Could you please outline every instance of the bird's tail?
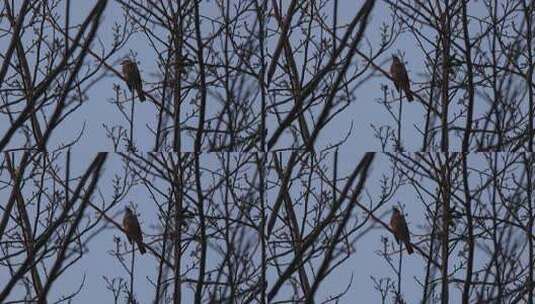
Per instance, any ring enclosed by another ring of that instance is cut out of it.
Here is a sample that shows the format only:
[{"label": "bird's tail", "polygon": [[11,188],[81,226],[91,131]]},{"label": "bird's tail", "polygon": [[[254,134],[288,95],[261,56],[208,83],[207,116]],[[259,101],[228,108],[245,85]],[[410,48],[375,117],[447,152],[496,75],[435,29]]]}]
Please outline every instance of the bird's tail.
[{"label": "bird's tail", "polygon": [[145,246],[144,246],[143,242],[139,241],[138,244],[139,249],[141,254],[145,254],[146,252]]},{"label": "bird's tail", "polygon": [[138,93],[140,101],[143,102],[146,100],[145,94],[144,93],[142,89],[138,89]]},{"label": "bird's tail", "polygon": [[406,90],[406,95],[409,102],[412,102],[414,99],[412,94],[410,90]]},{"label": "bird's tail", "polygon": [[405,242],[405,244],[407,251],[409,255],[413,253],[414,251],[412,245],[411,246],[410,242]]}]

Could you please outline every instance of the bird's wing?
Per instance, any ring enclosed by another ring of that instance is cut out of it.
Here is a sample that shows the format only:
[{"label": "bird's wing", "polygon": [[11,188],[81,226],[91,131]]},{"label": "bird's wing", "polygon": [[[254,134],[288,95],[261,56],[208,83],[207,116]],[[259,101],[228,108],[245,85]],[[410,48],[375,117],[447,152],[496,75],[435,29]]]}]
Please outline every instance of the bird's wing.
[{"label": "bird's wing", "polygon": [[131,239],[132,231],[132,225],[131,221],[128,216],[125,216],[123,219],[123,229],[125,230],[127,238],[130,243],[132,243],[132,237]]},{"label": "bird's wing", "polygon": [[133,214],[132,219],[133,233],[135,236],[136,240],[141,241],[143,240],[143,238],[141,230],[140,225],[136,216],[134,215]]},{"label": "bird's wing", "polygon": [[400,232],[399,218],[395,215],[394,215],[391,217],[390,226],[394,233],[393,232],[396,241],[399,245],[399,238],[398,236]]},{"label": "bird's wing", "polygon": [[410,233],[406,222],[404,217],[402,215],[401,217],[401,221],[400,230],[401,234],[404,238],[404,241],[406,241],[410,242]]},{"label": "bird's wing", "polygon": [[400,76],[402,80],[403,85],[406,86],[406,89],[410,89],[410,79],[409,79],[407,71],[404,65],[401,66]]},{"label": "bird's wing", "polygon": [[130,91],[132,91],[132,81],[130,75],[132,74],[130,71],[129,65],[128,64],[124,64],[122,68],[124,79],[125,77],[125,81]]},{"label": "bird's wing", "polygon": [[140,226],[138,221],[137,220],[137,216],[134,215],[133,217],[134,219],[134,229],[136,234],[136,238],[138,241],[143,242],[143,233],[141,231],[141,226]]},{"label": "bird's wing", "polygon": [[139,84],[141,87],[141,83],[142,83],[140,74],[139,70],[137,66],[137,64],[133,63],[132,66],[134,81],[134,83]]},{"label": "bird's wing", "polygon": [[397,91],[399,91],[399,83],[400,77],[399,68],[398,66],[395,62],[391,64],[390,73]]}]

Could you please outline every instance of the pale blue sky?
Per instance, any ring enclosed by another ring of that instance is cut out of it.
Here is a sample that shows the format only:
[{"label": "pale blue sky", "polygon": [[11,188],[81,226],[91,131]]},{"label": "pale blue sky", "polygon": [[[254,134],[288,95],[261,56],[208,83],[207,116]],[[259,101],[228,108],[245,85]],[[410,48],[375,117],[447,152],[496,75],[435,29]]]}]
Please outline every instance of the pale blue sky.
[{"label": "pale blue sky", "polygon": [[[317,301],[325,300],[327,296],[342,291],[353,275],[353,284],[345,297],[339,303],[354,303],[355,298],[365,303],[376,303],[379,299],[370,276],[381,278],[394,275],[387,263],[377,253],[382,247],[381,237],[386,237],[393,242],[392,236],[379,225],[369,231],[355,243],[355,253],[324,281],[317,293]],[[75,303],[91,303],[98,302],[107,303],[111,301],[111,293],[105,289],[104,275],[110,278],[127,276],[115,257],[109,254],[114,245],[114,236],[126,241],[121,232],[111,226],[89,242],[87,254],[64,274],[51,290],[50,299],[54,300],[59,296],[74,291],[85,275],[85,286],[78,296]],[[429,231],[424,213],[425,209],[423,202],[419,200],[412,186],[408,185],[400,188],[388,205],[383,206],[376,214],[388,223],[392,204],[402,204],[405,208],[414,243],[419,244],[420,236]],[[137,204],[141,224],[144,230],[146,243],[150,243],[153,236],[160,232],[157,215],[157,209],[144,186],[138,185],[132,189],[121,205],[110,212],[119,223],[122,218],[123,206],[130,202]],[[424,258],[418,254],[404,257],[403,294],[408,303],[415,303],[421,299],[422,290],[417,281],[423,281],[426,262]],[[154,296],[154,289],[148,280],[154,281],[157,273],[157,259],[149,254],[136,257],[136,276],[135,285],[136,295],[142,303],[149,303]],[[377,203],[381,176],[390,174],[388,158],[383,154],[378,154],[371,168],[371,173],[366,185],[366,193],[361,196],[360,202],[365,205]],[[122,164],[118,155],[110,155],[105,165],[104,172],[99,186],[102,196],[95,195],[92,202],[98,205],[111,199],[111,178],[116,174],[122,175]],[[215,154],[206,154],[201,158],[203,167],[216,171],[220,168]],[[73,174],[78,173],[88,165],[88,159],[73,154]],[[347,175],[363,154],[359,154],[353,159],[339,165],[340,174]],[[483,154],[472,154],[469,159],[469,166],[484,168]],[[491,258],[479,249],[476,253],[476,266],[481,266]],[[350,221],[362,221],[364,217],[363,211],[356,208]],[[209,266],[218,261],[218,256],[211,246],[209,252]],[[189,302],[193,293],[186,283],[184,289],[184,301]],[[452,283],[450,297],[454,301],[459,298],[460,294]],[[292,197],[298,198],[301,190],[296,183],[291,189]],[[274,201],[278,188],[268,193],[268,201]],[[205,174],[202,181],[205,188],[210,183],[210,174]],[[453,258],[450,262],[451,271],[458,265],[459,260]],[[434,186],[427,181],[420,181],[433,192]],[[479,184],[478,177],[474,175],[472,179],[474,188]],[[19,285],[11,295],[15,296],[23,291]],[[185,254],[184,265],[192,264],[192,260]],[[459,270],[454,276],[461,279],[465,274]],[[89,208],[88,214],[93,220],[95,212]],[[8,193],[2,192],[1,200],[6,201]],[[280,295],[288,294],[289,289],[283,288]],[[215,195],[215,202],[221,202],[221,198]],[[430,204],[429,197],[424,197],[424,202]],[[6,273],[1,273],[0,280],[5,279]],[[269,281],[272,285],[274,276],[270,276]],[[366,227],[375,223],[371,219]],[[160,182],[155,182],[163,188],[166,189]],[[327,165],[333,159],[328,157]],[[456,251],[451,257],[457,257]],[[298,212],[303,207],[296,207]],[[188,233],[193,231],[190,226]],[[26,191],[31,191],[29,185]],[[245,235],[254,238],[252,234]],[[249,177],[253,176],[250,170]],[[394,261],[398,260],[395,254]]]},{"label": "pale blue sky", "polygon": [[[85,155],[100,151],[108,151],[112,148],[111,141],[106,138],[103,123],[109,126],[120,124],[127,128],[127,123],[116,107],[109,102],[115,95],[112,87],[117,84],[124,90],[126,86],[122,80],[114,76],[109,76],[88,91],[88,100],[75,112],[70,115],[53,135],[49,147],[51,148],[74,139],[85,126],[85,131],[78,145],[74,147],[73,152]],[[350,106],[328,125],[320,134],[316,146],[319,149],[338,142],[346,136],[353,123],[353,130],[342,150],[353,151],[371,151],[380,149],[380,142],[374,138],[371,124],[378,126],[395,124],[384,107],[376,102],[382,95],[381,86],[387,84],[392,89],[392,84],[384,76],[378,76],[369,80],[356,91],[355,97]],[[155,78],[157,71],[155,55],[143,34],[136,33],[122,51],[108,60],[108,64],[115,64],[116,69],[120,69],[119,60],[132,52],[136,53],[142,75],[145,81],[145,90],[150,90],[151,84],[160,78]],[[147,125],[154,129],[157,121],[156,111],[154,104],[147,103],[136,103],[136,114],[135,143],[143,151],[152,150],[154,145],[154,136],[149,132]],[[414,131],[413,122],[422,125],[425,113],[423,107],[416,103],[404,103],[403,142],[407,150],[417,150],[421,147],[420,137],[411,136],[410,130]],[[98,37],[106,49],[110,48],[112,36],[111,28],[115,20],[122,21],[122,11],[116,1],[110,1],[103,18],[103,24],[98,32]],[[391,19],[389,10],[379,0],[373,12],[366,35],[375,50],[379,47],[379,27],[382,23]],[[339,24],[345,24],[352,18],[363,1],[340,1],[339,12]],[[71,22],[82,20],[95,1],[73,1]],[[418,77],[414,71],[418,54],[411,51],[406,53],[407,67],[413,78],[413,82],[418,82]],[[391,51],[375,61],[381,64],[385,70],[389,68]],[[406,36],[402,36],[399,46],[393,47],[392,52],[406,52]],[[206,2],[202,14],[215,14],[213,2]],[[192,148],[191,141],[184,136],[183,150],[189,152]],[[291,137],[287,136],[281,139],[280,147],[287,146]],[[275,128],[273,115],[268,128],[271,134]],[[211,109],[210,105],[216,101],[209,94],[207,112]],[[12,140],[10,148],[20,144],[20,137]],[[24,35],[23,40],[26,45],[30,43],[31,35]],[[2,134],[8,126],[5,122],[0,124]],[[183,112],[191,111],[188,107],[189,102],[185,102]],[[94,50],[101,50],[100,44],[93,43]],[[94,64],[95,60],[88,55],[87,62]],[[356,56],[353,61],[361,63],[362,59]],[[296,33],[293,37],[296,41],[302,37]],[[312,121],[309,115],[308,120],[311,129]],[[339,30],[339,36],[344,31]],[[274,47],[269,46],[269,52]],[[127,104],[127,111],[131,108]],[[33,58],[29,58],[31,64]]]},{"label": "pale blue sky", "polygon": [[[374,138],[370,125],[394,124],[386,110],[376,100],[381,97],[381,85],[393,86],[383,77],[371,79],[357,91],[356,98],[349,107],[327,126],[320,135],[316,146],[320,149],[341,140],[353,122],[353,131],[346,144],[340,148],[341,174],[348,173],[359,161],[364,151],[380,150],[379,142]],[[68,118],[52,137],[51,145],[71,140],[85,123],[85,132],[78,145],[73,148],[72,160],[76,171],[84,169],[97,151],[111,150],[111,143],[105,136],[102,123],[110,125],[120,123],[126,126],[117,109],[107,101],[113,96],[112,85],[119,85],[124,89],[125,85],[119,78],[111,77],[101,82],[90,90],[88,99],[82,107]],[[324,281],[317,295],[319,301],[330,295],[342,291],[353,274],[353,286],[339,303],[355,303],[356,299],[361,303],[377,303],[378,296],[373,289],[371,275],[379,278],[393,275],[385,261],[375,253],[381,246],[381,236],[392,237],[380,227],[370,231],[357,242],[355,254]],[[76,289],[85,274],[85,287],[74,302],[79,303],[109,303],[112,295],[106,290],[102,276],[114,277],[127,275],[116,260],[107,253],[113,244],[113,236],[124,237],[115,229],[108,229],[89,243],[89,253],[67,272],[60,282],[55,284],[50,294],[51,300]],[[413,277],[422,279],[425,269],[425,260],[417,254],[404,259],[405,274],[403,284],[404,296],[408,303],[416,303],[421,297],[421,288]],[[137,257],[136,296],[144,303],[150,303],[154,290],[146,278],[154,279],[157,269],[156,259],[149,255]],[[404,104],[403,143],[406,149],[415,150],[421,147],[421,136],[414,136],[415,128],[413,124],[422,125],[425,113],[423,107],[417,103]],[[422,204],[418,201],[412,188],[404,187],[396,195],[395,201],[406,205],[407,219],[417,241],[417,235],[425,230]],[[153,136],[149,134],[145,124],[156,125],[155,107],[151,103],[138,104],[136,106],[136,143],[143,150],[153,149]],[[154,57],[144,38],[137,33],[126,49],[108,62],[116,62],[131,50],[138,53],[138,58],[142,60],[140,67],[144,77],[150,82],[156,70],[155,63],[147,59]],[[155,233],[154,227],[157,223],[157,215],[145,189],[137,186],[125,201],[134,201],[139,206],[140,220],[147,234]],[[413,82],[417,83],[420,76],[415,72],[421,68],[419,61],[422,55],[412,45],[411,37],[405,34],[392,51],[404,51],[408,69],[412,76]],[[391,20],[390,13],[382,1],[378,1],[366,34],[371,43],[378,45],[378,27],[382,22]],[[97,35],[105,45],[110,43],[112,22],[123,14],[116,2],[111,0],[105,12],[103,25]],[[366,190],[374,197],[378,191],[380,175],[389,173],[385,155],[378,155],[372,167],[372,173],[368,181]],[[111,191],[109,182],[113,174],[121,170],[121,164],[117,156],[110,156],[105,166],[105,173],[99,185],[105,199],[109,199]],[[339,14],[339,25],[347,22],[355,13],[363,1],[340,1]],[[94,2],[77,0],[72,8],[72,20],[81,20],[87,13]],[[389,67],[390,51],[378,60],[384,68]],[[207,155],[203,160],[203,166],[216,166],[213,156]],[[192,293],[184,285],[184,300],[190,299]],[[390,215],[389,206],[380,212],[386,220]],[[450,298],[455,299],[460,295],[452,285]],[[0,125],[1,134],[8,126],[5,119]],[[361,218],[362,213],[357,210],[354,219]],[[0,199],[6,200],[6,193],[2,191]],[[0,273],[0,282],[5,278],[6,273]],[[113,211],[121,212],[123,207]],[[475,157],[475,163],[481,162]]]}]

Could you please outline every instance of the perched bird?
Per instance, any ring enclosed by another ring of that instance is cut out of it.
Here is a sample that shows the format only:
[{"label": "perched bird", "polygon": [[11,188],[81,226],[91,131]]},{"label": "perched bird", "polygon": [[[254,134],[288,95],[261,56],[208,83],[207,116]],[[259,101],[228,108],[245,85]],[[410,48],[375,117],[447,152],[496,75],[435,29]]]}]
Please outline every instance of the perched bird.
[{"label": "perched bird", "polygon": [[127,238],[130,243],[136,242],[142,255],[146,253],[145,245],[144,247],[142,232],[137,218],[130,208],[126,207],[125,210],[125,214],[123,220],[123,227],[126,232]]},{"label": "perched bird", "polygon": [[406,70],[404,65],[398,57],[392,54],[393,59],[392,64],[390,68],[390,73],[396,87],[397,91],[403,90],[407,97],[408,101],[413,101],[414,99],[411,92],[410,87],[410,81]]},{"label": "perched bird", "polygon": [[410,234],[404,217],[401,213],[397,207],[393,207],[393,213],[390,222],[391,229],[393,230],[395,238],[398,244],[401,240],[404,244],[409,254],[413,254],[413,249],[410,240]]},{"label": "perched bird", "polygon": [[126,81],[126,83],[130,91],[136,90],[140,99],[142,102],[146,100],[143,90],[142,86],[142,82],[139,70],[136,63],[130,59],[126,59],[121,62],[123,75]]}]

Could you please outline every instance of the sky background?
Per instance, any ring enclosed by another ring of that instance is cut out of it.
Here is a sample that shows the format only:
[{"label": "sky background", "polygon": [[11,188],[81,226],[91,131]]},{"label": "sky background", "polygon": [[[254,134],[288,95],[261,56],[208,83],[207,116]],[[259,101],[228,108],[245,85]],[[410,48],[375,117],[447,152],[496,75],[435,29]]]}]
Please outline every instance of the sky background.
[{"label": "sky background", "polygon": [[[350,154],[359,151],[376,151],[381,149],[380,143],[374,136],[374,131],[370,126],[395,125],[394,121],[383,105],[378,103],[383,94],[381,89],[382,85],[388,85],[390,90],[394,88],[388,79],[378,74],[358,89],[349,107],[340,114],[323,129],[316,143],[316,148],[321,149],[337,143],[345,138],[352,125],[352,132],[340,152]],[[127,123],[115,105],[110,102],[115,95],[113,86],[117,85],[126,90],[124,82],[116,76],[108,74],[106,78],[95,85],[88,92],[88,100],[62,123],[61,128],[53,133],[49,147],[56,147],[75,139],[81,131],[85,128],[79,144],[74,146],[72,152],[81,155],[91,155],[99,151],[112,151],[112,143],[107,137],[103,125],[111,126],[120,124],[127,128]],[[135,33],[125,48],[107,61],[119,71],[122,58],[135,53],[144,82],[144,89],[149,91],[154,82],[159,80],[156,58],[144,35]],[[156,107],[150,102],[141,103],[137,102],[135,106],[135,115],[136,127],[134,131],[135,143],[142,152],[152,150],[154,145],[154,137],[148,129],[147,125],[154,129],[157,121]],[[407,151],[420,150],[421,144],[421,136],[413,136],[416,129],[414,125],[423,125],[425,115],[425,111],[421,104],[405,102],[403,108],[403,123],[402,142]],[[391,61],[391,53],[402,53],[405,57],[407,69],[412,78],[413,86],[417,87],[418,78],[417,69],[421,54],[410,46],[410,37],[403,34],[392,50],[376,60],[384,69],[388,71]],[[94,50],[100,50],[100,43],[110,49],[113,35],[111,28],[116,21],[122,22],[123,12],[116,1],[109,1],[98,33],[99,43],[93,43]],[[371,15],[370,23],[366,32],[366,38],[373,47],[374,51],[379,48],[380,34],[379,28],[383,22],[387,22],[392,19],[390,11],[382,1],[378,1]],[[339,1],[338,25],[347,24],[359,9],[363,1]],[[83,20],[96,1],[74,1],[71,14],[71,22]],[[205,1],[200,13],[206,15],[217,14],[214,1]],[[192,151],[192,142],[184,136],[183,151]],[[289,135],[282,138],[279,148],[290,145],[292,139]],[[25,45],[30,45],[34,36],[27,34],[22,38]],[[0,132],[4,133],[9,126],[5,119],[0,125]],[[21,137],[10,142],[11,148],[21,144]],[[275,128],[273,115],[271,123],[267,126],[271,135]],[[209,94],[207,112],[212,108],[210,104],[217,103]],[[303,36],[295,33],[291,38],[297,43]],[[97,64],[94,59],[88,56],[86,62],[91,65]],[[275,40],[271,39],[268,51],[273,52]],[[313,125],[310,116],[308,117],[309,129]],[[64,17],[60,15],[57,20],[62,24]],[[362,59],[357,56],[353,60],[360,63]],[[343,30],[339,30],[338,35],[342,36]],[[300,60],[302,56],[297,54],[296,59]],[[126,108],[129,112],[130,107],[127,103]],[[212,26],[205,22],[203,26]],[[397,113],[397,104],[393,110]]]},{"label": "sky background", "polygon": [[[356,242],[354,254],[339,267],[321,284],[316,297],[317,301],[326,300],[328,296],[343,291],[353,276],[353,282],[349,290],[339,303],[354,303],[355,299],[367,303],[377,303],[379,296],[374,288],[371,276],[376,278],[395,277],[390,267],[379,253],[382,247],[382,236],[393,242],[392,236],[379,225],[375,226]],[[114,238],[119,237],[122,241],[126,241],[122,233],[113,227],[109,227],[89,242],[88,251],[76,264],[71,267],[53,287],[49,299],[54,300],[77,289],[85,278],[85,286],[77,297],[75,303],[109,303],[112,299],[112,295],[107,289],[103,277],[114,278],[128,276],[111,252],[114,247]],[[432,203],[424,197],[424,202],[418,198],[412,186],[406,185],[398,190],[391,201],[375,213],[384,221],[388,222],[392,205],[401,205],[405,209],[408,224],[411,230],[413,243],[418,244],[421,235],[429,231],[426,220],[424,203]],[[109,212],[117,222],[121,223],[123,207],[127,204],[135,204],[145,236],[145,242],[150,243],[153,236],[161,232],[157,209],[144,186],[138,185],[132,189],[119,206]],[[422,289],[417,281],[422,281],[425,273],[426,260],[418,254],[404,255],[402,288],[405,300],[409,303],[416,303],[421,299]],[[136,270],[135,289],[137,298],[143,303],[150,303],[154,296],[154,289],[150,282],[155,280],[157,273],[157,259],[150,254],[136,256]],[[372,165],[365,191],[360,197],[360,202],[367,206],[378,201],[380,190],[380,181],[383,175],[389,176],[391,165],[386,154],[378,154]],[[92,202],[99,205],[110,201],[112,196],[111,181],[114,175],[123,173],[123,165],[118,154],[111,154],[105,163],[104,172],[99,183],[99,194],[93,196]],[[215,153],[204,154],[201,160],[203,167],[216,171],[221,170]],[[73,154],[73,174],[79,174],[89,165],[89,160]],[[482,154],[470,154],[468,167],[485,168],[485,160]],[[346,176],[354,167],[363,154],[358,154],[352,163],[341,163],[339,167],[340,174]],[[491,257],[479,249],[476,253],[476,267],[479,267]],[[356,207],[350,221],[363,221],[365,213]],[[185,304],[191,301],[192,291],[186,283],[183,288]],[[294,199],[300,196],[301,187],[295,182],[290,191]],[[453,283],[450,290],[450,298],[454,301],[461,295]],[[209,253],[209,264],[218,262],[218,256],[210,248]],[[204,174],[202,181],[204,189],[211,184],[210,174]],[[274,189],[266,196],[269,202],[274,202],[278,188]],[[13,300],[24,291],[20,284],[11,295]],[[450,263],[451,270],[458,266],[459,260],[453,258]],[[0,200],[7,201],[9,193],[2,190]],[[89,208],[86,214],[94,221],[95,212]],[[478,176],[473,176],[471,186],[476,189]],[[434,185],[423,179],[422,184],[434,190]],[[184,265],[192,264],[192,260],[185,254]],[[0,282],[7,278],[7,273],[0,273]],[[273,274],[267,278],[272,285],[275,278]],[[462,277],[465,273],[458,271],[455,277]],[[289,288],[284,288],[280,294],[287,294]],[[25,191],[31,192],[32,186],[27,186]],[[373,225],[374,221],[370,220],[366,227]],[[244,175],[248,172],[250,178],[253,172],[245,170]],[[156,182],[162,189],[166,189],[160,182]],[[332,154],[327,160],[327,165],[332,159]],[[397,264],[397,254],[392,257]],[[297,207],[297,213],[303,207]],[[187,232],[192,233],[192,227]],[[327,174],[331,174],[329,167]]]},{"label": "sky background", "polygon": [[[336,143],[344,137],[353,123],[353,130],[346,143],[340,148],[340,174],[347,174],[361,158],[364,152],[380,150],[379,141],[374,137],[371,125],[395,124],[384,107],[376,101],[382,96],[381,86],[386,84],[392,89],[392,85],[384,76],[371,79],[359,89],[349,108],[344,111],[321,132],[316,145],[320,149]],[[84,170],[97,151],[110,151],[111,143],[106,137],[103,125],[126,124],[116,108],[109,101],[113,96],[113,85],[125,86],[121,79],[112,76],[100,82],[89,92],[88,99],[79,110],[73,113],[54,134],[51,140],[51,146],[73,139],[85,124],[85,130],[79,144],[75,145],[72,150],[73,172]],[[384,229],[376,228],[365,235],[357,242],[356,251],[347,261],[325,280],[317,294],[318,302],[345,289],[347,283],[353,275],[352,286],[340,303],[377,303],[379,295],[375,292],[370,276],[380,278],[394,275],[387,263],[376,252],[381,246],[381,236],[391,237]],[[75,303],[110,303],[112,294],[106,290],[103,275],[110,278],[127,275],[114,257],[109,254],[115,236],[125,238],[115,229],[108,229],[90,242],[88,253],[65,274],[61,281],[55,284],[50,294],[50,299],[56,299],[61,295],[74,291],[85,277],[85,287],[76,298]],[[415,303],[420,300],[422,291],[414,277],[422,279],[425,269],[425,261],[419,254],[404,257],[403,294],[408,303]],[[414,240],[418,240],[419,232],[425,230],[425,219],[422,205],[410,187],[404,187],[397,193],[394,201],[403,205],[407,214],[407,220],[412,231]],[[115,63],[118,70],[118,61],[130,51],[136,52],[141,63],[139,67],[145,79],[149,82],[156,80],[151,78],[157,72],[152,52],[143,36],[136,34],[123,52],[110,59],[108,63]],[[157,271],[155,258],[150,255],[136,257],[137,276],[135,283],[136,296],[143,303],[150,303],[154,290],[146,277],[154,278]],[[418,150],[421,146],[420,136],[414,136],[416,129],[413,124],[422,125],[425,113],[423,107],[417,103],[404,103],[404,131],[402,135],[403,143],[407,150]],[[149,134],[146,124],[154,125],[156,112],[153,103],[136,103],[136,116],[137,126],[135,130],[136,144],[143,150],[153,149],[153,136]],[[141,223],[146,234],[154,233],[158,222],[157,215],[146,191],[141,187],[136,187],[126,200],[137,204]],[[413,47],[410,35],[402,35],[392,51],[403,53],[414,86],[418,87],[419,74],[414,71],[421,70],[421,53]],[[365,38],[378,47],[379,27],[383,22],[391,20],[391,13],[382,0],[378,2],[372,14]],[[98,32],[98,37],[104,45],[110,45],[112,36],[111,29],[113,21],[122,18],[122,12],[116,1],[110,1],[104,15],[103,23]],[[373,164],[371,174],[366,185],[366,191],[371,194],[378,192],[380,175],[389,173],[386,156],[378,155]],[[117,156],[110,156],[106,162],[104,174],[99,185],[104,197],[111,197],[110,181],[114,173],[121,172],[122,164]],[[347,23],[364,1],[340,1],[338,24]],[[73,1],[71,19],[78,21],[83,19],[96,1]],[[377,60],[386,70],[389,66],[391,53],[387,52],[386,56]],[[214,156],[206,155],[202,165],[217,167]],[[211,1],[206,1],[202,14],[213,14]],[[379,212],[385,220],[389,218],[390,205]],[[118,221],[122,218],[122,206],[113,211]],[[0,133],[4,133],[9,126],[4,119],[0,124]],[[1,191],[0,201],[7,201],[8,192]],[[452,285],[451,299],[458,297],[459,293]],[[184,286],[186,304],[192,293]],[[483,163],[477,156],[473,156],[472,162]],[[362,212],[356,211],[354,221],[362,216]],[[23,36],[24,44],[30,43],[31,38]],[[6,280],[6,273],[0,273],[0,281]],[[13,296],[24,291],[15,289]]]}]

